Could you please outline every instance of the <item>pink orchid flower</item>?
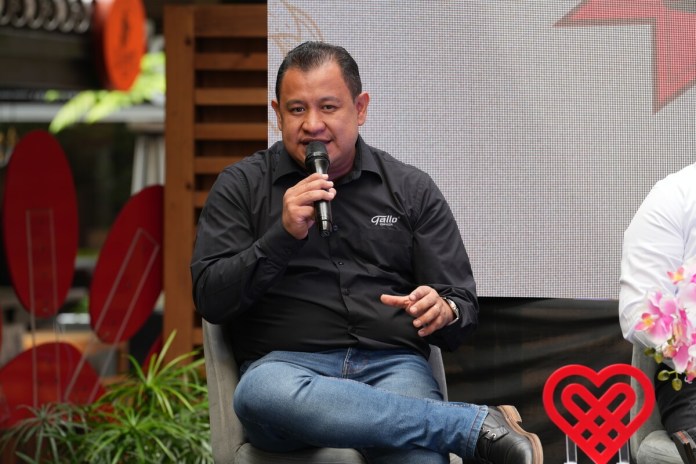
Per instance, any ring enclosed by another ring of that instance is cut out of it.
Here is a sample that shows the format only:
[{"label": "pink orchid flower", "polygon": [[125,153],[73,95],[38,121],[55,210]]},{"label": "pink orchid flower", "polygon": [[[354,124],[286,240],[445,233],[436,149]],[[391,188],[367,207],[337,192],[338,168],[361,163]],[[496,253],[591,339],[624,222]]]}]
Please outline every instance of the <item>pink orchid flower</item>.
[{"label": "pink orchid flower", "polygon": [[684,267],[682,266],[675,271],[674,272],[668,271],[667,274],[670,279],[674,285],[677,285],[684,280]]},{"label": "pink orchid flower", "polygon": [[673,285],[673,292],[657,290],[653,290],[646,295],[645,312],[641,315],[641,319],[634,328],[645,333],[652,348],[666,360],[671,360],[674,366],[674,372],[678,374],[684,374],[686,383],[690,383],[696,379],[696,257],[687,261],[675,271],[667,273]]},{"label": "pink orchid flower", "polygon": [[696,345],[690,346],[688,351],[689,353],[689,361],[687,367],[685,371],[685,381],[690,384],[696,377]]},{"label": "pink orchid flower", "polygon": [[677,289],[676,293],[680,306],[687,310],[692,325],[696,326],[696,261],[693,260],[688,262],[680,268],[681,279],[677,284]]},{"label": "pink orchid flower", "polygon": [[682,343],[678,344],[670,345],[669,344],[668,355],[663,351],[664,358],[672,359],[676,372],[684,372],[687,368],[690,359],[689,352],[689,345]]},{"label": "pink orchid flower", "polygon": [[645,332],[651,344],[656,347],[662,346],[672,337],[672,324],[675,319],[678,306],[676,298],[670,297],[664,297],[660,290],[656,290],[649,293],[646,302],[646,311],[641,315],[641,319],[635,327],[636,330]]},{"label": "pink orchid flower", "polygon": [[695,336],[693,326],[688,317],[687,311],[681,307],[676,310],[675,318],[672,325],[672,337],[668,340],[667,344],[662,351],[664,357],[672,359],[676,371],[681,372],[685,372],[692,360],[690,354],[692,345],[694,344]]}]

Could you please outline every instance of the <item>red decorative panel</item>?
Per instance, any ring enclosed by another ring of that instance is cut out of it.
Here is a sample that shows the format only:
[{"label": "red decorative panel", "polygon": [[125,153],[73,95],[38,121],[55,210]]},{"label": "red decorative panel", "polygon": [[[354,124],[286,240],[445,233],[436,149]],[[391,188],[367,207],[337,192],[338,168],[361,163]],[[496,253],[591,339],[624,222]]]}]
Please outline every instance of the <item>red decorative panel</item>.
[{"label": "red decorative panel", "polygon": [[58,402],[66,402],[76,404],[87,404],[92,402],[103,394],[104,390],[98,376],[89,363],[82,360],[82,354],[73,346],[67,343],[58,342],[42,344],[23,352],[0,369],[0,428],[6,428],[31,415],[24,405],[37,407],[45,403]]},{"label": "red decorative panel", "polygon": [[62,148],[52,135],[44,131],[33,131],[22,138],[15,148],[7,168],[2,210],[2,223],[4,242],[10,276],[19,300],[28,311],[41,318],[53,317],[63,303],[72,282],[78,241],[78,220],[76,196],[72,174]]},{"label": "red decorative panel", "polygon": [[107,237],[96,264],[90,290],[90,316],[92,328],[102,341],[109,343],[116,343],[130,339],[149,317],[162,290],[162,239],[163,217],[163,187],[158,185],[145,188],[131,198],[119,214]]}]

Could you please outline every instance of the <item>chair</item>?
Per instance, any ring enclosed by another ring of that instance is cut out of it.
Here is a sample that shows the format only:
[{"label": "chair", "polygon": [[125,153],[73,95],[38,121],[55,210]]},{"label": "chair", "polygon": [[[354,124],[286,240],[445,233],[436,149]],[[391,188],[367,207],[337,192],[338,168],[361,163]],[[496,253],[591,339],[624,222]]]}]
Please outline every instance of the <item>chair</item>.
[{"label": "chair", "polygon": [[[316,464],[365,464],[365,460],[359,452],[353,449],[317,448],[280,454],[261,451],[245,441],[243,429],[232,407],[232,400],[235,388],[239,379],[237,366],[231,349],[231,345],[223,326],[211,324],[203,320],[204,353],[208,388],[212,452],[216,464],[270,464],[293,463]],[[429,360],[444,397],[447,398],[447,389],[445,379],[444,367],[440,350],[433,346]],[[462,464],[461,459],[451,454],[450,464]]]},{"label": "chair", "polygon": [[[630,450],[636,464],[683,464],[676,446],[662,425],[657,406],[655,406],[651,415],[648,419],[634,434],[630,439]],[[642,370],[650,379],[654,378],[657,367],[657,363],[650,357],[646,355],[640,346],[634,345],[632,355],[632,365]],[[643,403],[644,393],[635,380],[631,378],[631,384],[637,395],[637,399],[630,416],[634,417]]]}]

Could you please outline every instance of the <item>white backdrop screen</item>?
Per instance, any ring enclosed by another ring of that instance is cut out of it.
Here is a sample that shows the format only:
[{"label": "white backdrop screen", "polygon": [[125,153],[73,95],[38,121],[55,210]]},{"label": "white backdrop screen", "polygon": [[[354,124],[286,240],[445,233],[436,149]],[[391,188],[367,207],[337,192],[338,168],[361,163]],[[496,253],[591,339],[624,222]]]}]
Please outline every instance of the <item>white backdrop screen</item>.
[{"label": "white backdrop screen", "polygon": [[[660,178],[694,161],[696,90],[689,90],[696,74],[696,14],[669,6],[669,0],[651,0],[656,6],[650,13],[635,7],[644,1],[569,0],[505,1],[269,0],[269,100],[273,95],[277,68],[286,52],[305,40],[321,40],[346,47],[360,65],[364,88],[371,96],[367,123],[360,130],[366,142],[430,173],[450,202],[469,253],[481,296],[577,298],[617,298],[623,232],[650,187]],[[281,138],[270,110],[269,141]]]}]

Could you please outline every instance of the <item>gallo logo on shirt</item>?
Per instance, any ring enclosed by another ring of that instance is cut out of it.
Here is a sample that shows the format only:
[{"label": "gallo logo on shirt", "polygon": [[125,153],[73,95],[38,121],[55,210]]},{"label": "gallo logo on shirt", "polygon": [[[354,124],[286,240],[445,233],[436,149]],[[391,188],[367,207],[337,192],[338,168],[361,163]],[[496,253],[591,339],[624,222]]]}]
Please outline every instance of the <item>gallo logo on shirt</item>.
[{"label": "gallo logo on shirt", "polygon": [[397,222],[399,218],[389,215],[378,215],[371,218],[371,223],[377,226],[384,227],[393,227]]}]

